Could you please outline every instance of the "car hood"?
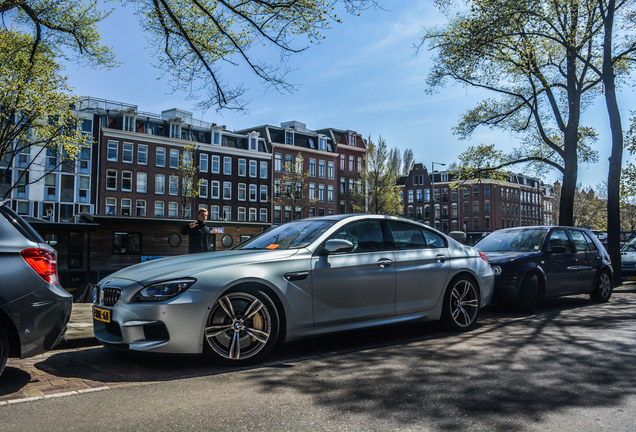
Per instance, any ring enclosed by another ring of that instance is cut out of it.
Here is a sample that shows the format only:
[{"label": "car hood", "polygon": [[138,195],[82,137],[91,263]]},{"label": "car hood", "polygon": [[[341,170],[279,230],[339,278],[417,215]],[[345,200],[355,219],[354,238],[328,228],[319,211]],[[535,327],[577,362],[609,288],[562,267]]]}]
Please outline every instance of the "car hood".
[{"label": "car hood", "polygon": [[226,268],[232,266],[269,261],[282,260],[294,255],[298,252],[298,248],[288,250],[243,250],[203,253],[184,255],[159,259],[134,265],[121,270],[108,276],[106,279],[118,278],[136,281],[143,285],[153,282],[169,280],[174,278],[195,277],[198,273],[217,268]]},{"label": "car hood", "polygon": [[491,264],[504,264],[508,262],[523,258],[534,256],[540,253],[536,252],[522,252],[500,251],[494,252],[483,252],[486,256]]}]

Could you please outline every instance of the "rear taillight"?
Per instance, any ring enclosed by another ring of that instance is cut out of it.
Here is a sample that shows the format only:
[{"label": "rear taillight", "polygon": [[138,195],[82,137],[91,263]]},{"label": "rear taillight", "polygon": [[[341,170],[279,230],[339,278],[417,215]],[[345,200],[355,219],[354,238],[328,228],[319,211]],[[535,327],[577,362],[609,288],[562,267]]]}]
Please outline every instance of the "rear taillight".
[{"label": "rear taillight", "polygon": [[485,254],[481,251],[478,251],[479,254],[482,259],[488,264],[489,264],[489,261]]},{"label": "rear taillight", "polygon": [[33,248],[21,250],[21,256],[35,271],[41,278],[50,283],[54,284],[58,283],[57,262],[56,253],[47,249]]}]

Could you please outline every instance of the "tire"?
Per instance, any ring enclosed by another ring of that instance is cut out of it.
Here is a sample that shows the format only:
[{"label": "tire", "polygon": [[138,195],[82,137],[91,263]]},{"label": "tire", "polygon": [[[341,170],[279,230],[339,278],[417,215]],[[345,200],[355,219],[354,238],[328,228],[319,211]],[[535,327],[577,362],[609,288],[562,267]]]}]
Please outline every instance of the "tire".
[{"label": "tire", "polygon": [[471,329],[475,326],[480,307],[480,297],[476,284],[473,279],[466,276],[458,276],[451,281],[445,293],[442,315],[441,319],[444,326],[448,329],[455,332],[467,331]]},{"label": "tire", "polygon": [[536,310],[537,306],[538,288],[538,276],[534,274],[525,276],[520,287],[518,308],[524,313],[533,314]]},{"label": "tire", "polygon": [[594,291],[590,295],[591,299],[596,302],[601,303],[607,302],[610,298],[612,293],[612,283],[610,275],[607,271],[603,271],[599,274]]},{"label": "tire", "polygon": [[211,360],[228,365],[242,365],[255,363],[267,355],[276,343],[279,333],[280,322],[277,310],[270,298],[260,290],[244,288],[223,294],[212,308],[204,330],[204,355]]},{"label": "tire", "polygon": [[0,375],[2,375],[6,365],[8,357],[9,349],[9,344],[7,335],[4,329],[0,323]]}]

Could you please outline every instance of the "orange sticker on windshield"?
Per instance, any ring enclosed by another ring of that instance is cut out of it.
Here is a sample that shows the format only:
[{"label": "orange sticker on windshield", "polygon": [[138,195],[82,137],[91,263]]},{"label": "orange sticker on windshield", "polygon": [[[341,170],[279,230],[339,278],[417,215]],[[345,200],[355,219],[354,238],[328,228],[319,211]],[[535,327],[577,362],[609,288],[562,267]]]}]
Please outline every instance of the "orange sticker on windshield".
[{"label": "orange sticker on windshield", "polygon": [[275,249],[279,247],[279,244],[271,244],[264,249]]}]

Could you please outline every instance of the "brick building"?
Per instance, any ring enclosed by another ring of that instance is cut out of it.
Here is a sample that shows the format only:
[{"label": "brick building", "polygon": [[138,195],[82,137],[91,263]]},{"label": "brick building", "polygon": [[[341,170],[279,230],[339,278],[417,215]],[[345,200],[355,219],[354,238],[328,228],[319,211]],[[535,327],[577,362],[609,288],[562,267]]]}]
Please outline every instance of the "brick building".
[{"label": "brick building", "polygon": [[521,226],[544,225],[544,188],[539,179],[529,177],[518,174],[510,174],[508,181],[504,183],[488,180],[464,182],[456,188],[451,187],[454,179],[451,171],[429,173],[422,163],[416,163],[407,176],[402,179],[404,203],[404,218],[419,220],[443,232],[458,231],[466,232],[468,243],[474,243],[486,234],[498,229]]}]

